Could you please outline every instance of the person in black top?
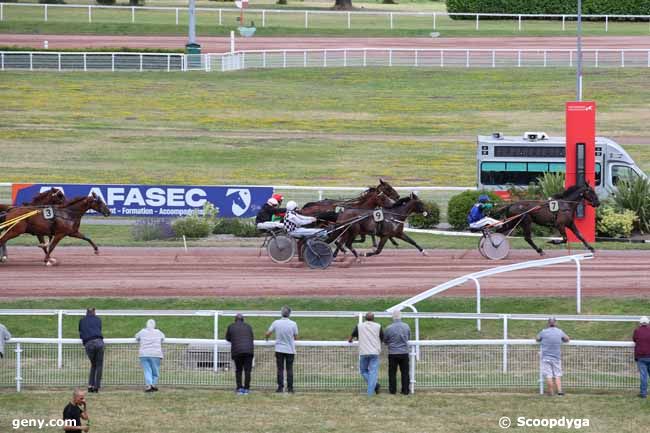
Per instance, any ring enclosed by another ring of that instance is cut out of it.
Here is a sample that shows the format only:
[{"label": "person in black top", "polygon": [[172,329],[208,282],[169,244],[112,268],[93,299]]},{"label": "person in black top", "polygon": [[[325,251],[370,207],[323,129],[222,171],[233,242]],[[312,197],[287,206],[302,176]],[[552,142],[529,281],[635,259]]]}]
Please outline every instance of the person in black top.
[{"label": "person in black top", "polygon": [[[235,374],[238,394],[248,394],[250,389],[252,363],[254,355],[254,337],[252,327],[248,324],[244,322],[244,316],[239,312],[235,317],[235,321],[228,328],[224,338],[231,343],[231,356],[236,366]],[[242,369],[245,377],[244,384],[242,387]]]},{"label": "person in black top", "polygon": [[256,225],[259,230],[264,230],[283,229],[283,224],[279,221],[273,221],[275,215],[286,213],[286,209],[278,207],[279,203],[277,199],[273,197],[270,197],[258,213],[256,217]]},{"label": "person in black top", "polygon": [[100,318],[95,315],[95,308],[88,308],[86,314],[86,316],[79,321],[79,334],[85,348],[86,353],[91,363],[88,385],[88,392],[98,392],[101,386],[101,382],[103,369],[104,345],[102,331],[102,323]]},{"label": "person in black top", "polygon": [[72,400],[66,406],[63,411],[63,421],[74,421],[74,425],[65,425],[63,430],[67,432],[72,431],[81,431],[88,432],[89,428],[88,425],[82,426],[81,420],[88,420],[85,398],[85,391],[78,389],[76,389],[73,394]]}]

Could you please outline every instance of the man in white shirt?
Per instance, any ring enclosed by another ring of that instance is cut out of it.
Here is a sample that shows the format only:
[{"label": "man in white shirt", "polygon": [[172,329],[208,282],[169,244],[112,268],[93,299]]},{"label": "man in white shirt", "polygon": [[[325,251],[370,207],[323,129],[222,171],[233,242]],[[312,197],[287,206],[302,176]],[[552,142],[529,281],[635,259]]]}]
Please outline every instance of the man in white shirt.
[{"label": "man in white shirt", "polygon": [[264,336],[268,339],[275,332],[275,352],[277,372],[277,393],[282,393],[284,390],[284,371],[286,366],[287,378],[287,392],[294,393],[293,380],[293,363],[296,352],[295,345],[295,341],[298,336],[298,328],[296,322],[289,319],[292,310],[287,306],[283,306],[281,310],[282,318],[273,322]]},{"label": "man in white shirt", "polygon": [[297,237],[304,237],[314,235],[320,233],[324,233],[324,230],[319,228],[305,228],[301,226],[312,224],[318,220],[314,217],[301,215],[296,211],[297,205],[295,201],[289,201],[286,206],[286,211],[284,222],[285,230],[291,235]]},{"label": "man in white shirt", "polygon": [[348,343],[352,343],[354,337],[358,338],[359,344],[359,351],[360,357],[359,366],[360,372],[367,384],[367,395],[371,396],[379,392],[380,386],[378,382],[379,358],[381,351],[381,344],[384,338],[383,331],[380,325],[374,321],[374,313],[368,312],[365,317],[365,321],[356,326],[348,339]]}]

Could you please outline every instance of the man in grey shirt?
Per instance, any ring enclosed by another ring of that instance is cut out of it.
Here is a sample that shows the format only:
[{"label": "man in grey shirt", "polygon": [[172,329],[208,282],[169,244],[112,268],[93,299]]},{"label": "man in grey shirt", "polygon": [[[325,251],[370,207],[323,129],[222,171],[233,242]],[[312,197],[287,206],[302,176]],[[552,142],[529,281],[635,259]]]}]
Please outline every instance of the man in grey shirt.
[{"label": "man in grey shirt", "polygon": [[387,345],[388,351],[388,360],[389,392],[396,395],[397,386],[396,385],[396,377],[397,369],[399,366],[401,377],[401,394],[405,395],[409,395],[409,351],[408,342],[410,339],[410,329],[408,325],[401,321],[401,313],[398,309],[392,312],[393,323],[385,329],[383,342]]},{"label": "man in grey shirt", "polygon": [[0,324],[0,358],[4,358],[5,348],[5,342],[9,341],[11,339],[11,335],[7,329],[4,325]]},{"label": "man in grey shirt", "polygon": [[296,351],[295,346],[295,340],[298,336],[298,328],[296,323],[289,319],[292,310],[287,306],[283,306],[281,310],[282,318],[273,322],[264,336],[268,339],[275,332],[275,352],[277,371],[277,393],[282,393],[284,389],[284,371],[286,366],[287,378],[287,391],[294,394],[293,379],[293,364]]},{"label": "man in grey shirt", "polygon": [[563,374],[561,363],[561,345],[570,341],[568,336],[560,329],[556,327],[556,319],[552,317],[548,319],[548,327],[540,332],[537,336],[536,340],[541,343],[541,367],[542,373],[546,380],[548,392],[550,396],[554,395],[554,382],[558,397],[564,395],[561,384],[561,378]]}]

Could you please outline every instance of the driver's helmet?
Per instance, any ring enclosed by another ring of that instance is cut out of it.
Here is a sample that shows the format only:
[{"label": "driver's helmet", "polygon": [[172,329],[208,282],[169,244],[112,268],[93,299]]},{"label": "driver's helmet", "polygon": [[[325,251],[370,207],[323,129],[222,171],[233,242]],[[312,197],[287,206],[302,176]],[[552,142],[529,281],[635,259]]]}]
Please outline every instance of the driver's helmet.
[{"label": "driver's helmet", "polygon": [[490,201],[489,195],[483,194],[478,197],[478,201],[481,203],[486,203]]},{"label": "driver's helmet", "polygon": [[284,198],[282,194],[276,193],[271,196],[280,203],[282,202]]},{"label": "driver's helmet", "polygon": [[267,200],[267,204],[271,206],[278,206],[278,201],[274,198],[272,197]]},{"label": "driver's helmet", "polygon": [[293,211],[297,208],[297,204],[295,201],[291,200],[292,201],[287,202],[286,207],[287,211]]}]

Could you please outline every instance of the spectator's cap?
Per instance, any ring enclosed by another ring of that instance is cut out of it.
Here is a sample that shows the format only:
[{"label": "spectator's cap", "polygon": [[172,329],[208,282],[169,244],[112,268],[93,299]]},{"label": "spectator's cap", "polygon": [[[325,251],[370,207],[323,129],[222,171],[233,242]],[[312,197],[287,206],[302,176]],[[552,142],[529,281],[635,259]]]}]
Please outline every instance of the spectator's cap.
[{"label": "spectator's cap", "polygon": [[276,199],[278,202],[282,202],[284,198],[282,194],[276,193],[272,195],[272,198]]},{"label": "spectator's cap", "polygon": [[401,311],[399,310],[394,310],[392,313],[392,319],[395,320],[401,320]]},{"label": "spectator's cap", "polygon": [[237,313],[235,317],[235,320],[238,321],[243,321],[244,319],[244,318],[243,314],[239,313]]},{"label": "spectator's cap", "polygon": [[288,201],[286,205],[286,209],[289,211],[292,211],[296,209],[297,208],[297,204],[295,201],[291,200],[289,201]]},{"label": "spectator's cap", "polygon": [[650,319],[646,316],[642,316],[639,321],[640,324],[643,325],[648,325],[650,323]]},{"label": "spectator's cap", "polygon": [[484,203],[489,202],[490,200],[489,196],[485,194],[483,194],[479,196],[478,199],[479,202]]},{"label": "spectator's cap", "polygon": [[287,318],[290,316],[291,312],[291,308],[285,305],[281,309],[281,313],[282,317],[286,317]]},{"label": "spectator's cap", "polygon": [[267,204],[273,206],[277,206],[279,204],[277,199],[276,199],[273,197],[272,197],[267,200]]}]

